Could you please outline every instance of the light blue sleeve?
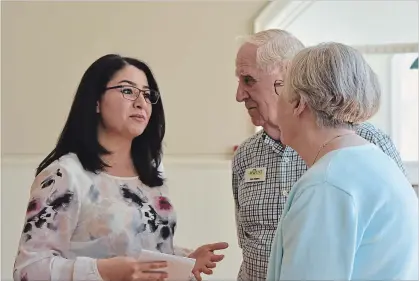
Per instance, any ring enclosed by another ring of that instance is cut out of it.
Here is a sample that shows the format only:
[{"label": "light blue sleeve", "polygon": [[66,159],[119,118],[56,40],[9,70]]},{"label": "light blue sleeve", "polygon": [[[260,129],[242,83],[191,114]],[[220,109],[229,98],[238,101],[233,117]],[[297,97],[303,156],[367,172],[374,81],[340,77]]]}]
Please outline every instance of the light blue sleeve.
[{"label": "light blue sleeve", "polygon": [[358,242],[357,236],[358,216],[356,207],[351,196],[338,188],[327,183],[323,183],[303,189],[302,193],[296,194],[282,223],[283,254],[279,280],[350,280]]}]

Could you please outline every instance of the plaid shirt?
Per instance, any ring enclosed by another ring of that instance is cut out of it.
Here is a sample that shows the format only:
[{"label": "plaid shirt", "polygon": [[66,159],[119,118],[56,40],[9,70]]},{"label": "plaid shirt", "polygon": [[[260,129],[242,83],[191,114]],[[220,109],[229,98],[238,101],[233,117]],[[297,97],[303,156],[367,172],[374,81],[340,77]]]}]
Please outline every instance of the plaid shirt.
[{"label": "plaid shirt", "polygon": [[[246,140],[237,150],[234,156],[232,164],[232,184],[235,203],[238,240],[243,259],[238,276],[238,280],[246,281],[265,280],[272,242],[289,192],[291,188],[308,168],[302,159],[292,148],[285,146],[271,138],[262,130]],[[365,123],[356,127],[357,134],[378,146],[395,161],[405,174],[405,170],[399,154],[395,146],[389,137],[371,124]],[[262,182],[245,182],[245,170],[251,168],[260,168],[266,166],[266,179]]]}]

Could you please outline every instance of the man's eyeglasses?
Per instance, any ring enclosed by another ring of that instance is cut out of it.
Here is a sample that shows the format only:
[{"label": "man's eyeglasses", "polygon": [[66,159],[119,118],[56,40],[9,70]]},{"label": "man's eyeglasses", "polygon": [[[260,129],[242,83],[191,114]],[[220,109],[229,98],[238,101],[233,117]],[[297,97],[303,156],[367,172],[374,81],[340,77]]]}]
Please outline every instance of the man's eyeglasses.
[{"label": "man's eyeglasses", "polygon": [[280,90],[279,88],[284,86],[284,81],[282,80],[275,80],[274,84],[274,88],[276,95],[279,95],[280,94]]},{"label": "man's eyeglasses", "polygon": [[117,89],[121,92],[123,97],[128,100],[134,101],[138,98],[140,94],[143,94],[143,96],[146,102],[151,104],[155,104],[158,102],[160,94],[157,91],[150,89],[143,90],[131,85],[117,85],[119,86],[114,86],[106,88],[106,90]]}]

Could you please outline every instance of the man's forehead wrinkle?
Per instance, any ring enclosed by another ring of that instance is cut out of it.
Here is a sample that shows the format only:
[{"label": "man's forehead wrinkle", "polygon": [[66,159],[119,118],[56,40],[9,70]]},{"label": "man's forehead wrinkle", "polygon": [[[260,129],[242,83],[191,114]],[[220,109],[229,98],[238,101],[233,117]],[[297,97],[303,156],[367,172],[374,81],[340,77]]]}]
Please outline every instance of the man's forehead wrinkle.
[{"label": "man's forehead wrinkle", "polygon": [[246,70],[244,70],[239,73],[241,77],[249,76],[256,80],[258,80],[259,76],[257,71],[248,69]]},{"label": "man's forehead wrinkle", "polygon": [[257,50],[256,46],[255,46],[251,44],[247,44],[243,45],[238,54],[236,58],[236,66],[237,74],[240,76],[250,76],[254,78],[254,79],[258,78],[261,74],[261,70],[258,66],[256,60],[256,50]]},{"label": "man's forehead wrinkle", "polygon": [[276,69],[272,72],[258,64],[257,61],[258,46],[250,43],[245,43],[241,48],[238,54],[236,62],[238,69],[242,71],[241,75],[249,75],[256,79],[257,78],[261,79],[266,76],[269,77],[277,74],[278,70]]},{"label": "man's forehead wrinkle", "polygon": [[251,61],[249,58],[243,57],[242,58],[238,58],[236,61],[236,65],[238,66],[245,67],[256,67],[256,62]]},{"label": "man's forehead wrinkle", "polygon": [[239,50],[237,57],[238,60],[248,63],[252,65],[256,65],[256,61],[257,47],[251,44],[245,43],[247,44],[242,45],[242,46]]},{"label": "man's forehead wrinkle", "polygon": [[244,63],[240,64],[240,62],[237,66],[236,71],[238,75],[243,76],[248,75],[252,76],[256,75],[256,66],[250,65],[252,64]]}]

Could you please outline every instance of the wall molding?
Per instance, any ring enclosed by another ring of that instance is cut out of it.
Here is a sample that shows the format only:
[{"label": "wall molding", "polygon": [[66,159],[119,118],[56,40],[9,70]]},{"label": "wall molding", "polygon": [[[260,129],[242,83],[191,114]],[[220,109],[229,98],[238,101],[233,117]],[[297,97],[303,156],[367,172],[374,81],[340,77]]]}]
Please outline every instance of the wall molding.
[{"label": "wall molding", "polygon": [[[163,166],[171,169],[169,171],[165,169],[169,174],[177,169],[181,169],[200,170],[204,169],[215,170],[231,170],[232,158],[227,155],[166,155],[163,159]],[[25,155],[23,154],[3,154],[1,157],[1,163],[0,168],[8,168],[33,167],[33,170],[45,156],[36,154]],[[412,185],[419,185],[419,173],[418,169],[419,165],[418,162],[404,162],[409,179]]]},{"label": "wall molding", "polygon": [[415,43],[395,43],[391,44],[371,45],[361,45],[357,46],[355,45],[351,47],[353,47],[361,52],[361,53],[366,54],[388,54],[409,53],[417,53],[419,49],[419,46],[417,42]]},{"label": "wall molding", "polygon": [[269,1],[269,2],[256,18],[253,23],[253,32],[256,33],[266,29],[266,27],[272,25],[273,20],[280,11],[282,9],[292,1],[290,0],[284,0],[282,1]]},{"label": "wall molding", "polygon": [[256,33],[269,28],[278,28],[285,29],[302,13],[310,6],[316,2],[312,0],[308,1],[307,0],[303,1],[281,0],[283,1],[271,1],[262,11],[254,21],[254,33]]},{"label": "wall molding", "polygon": [[[206,154],[192,155],[172,155],[164,155],[163,160],[163,166],[171,166],[171,169],[181,168],[196,169],[231,169],[231,163],[232,155],[225,154],[213,155]],[[27,167],[31,166],[35,168],[42,160],[46,156],[39,154],[2,154],[1,159],[1,167],[7,166],[9,167],[22,166],[22,165]]]}]

